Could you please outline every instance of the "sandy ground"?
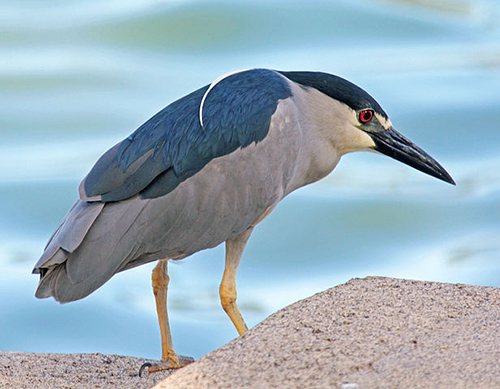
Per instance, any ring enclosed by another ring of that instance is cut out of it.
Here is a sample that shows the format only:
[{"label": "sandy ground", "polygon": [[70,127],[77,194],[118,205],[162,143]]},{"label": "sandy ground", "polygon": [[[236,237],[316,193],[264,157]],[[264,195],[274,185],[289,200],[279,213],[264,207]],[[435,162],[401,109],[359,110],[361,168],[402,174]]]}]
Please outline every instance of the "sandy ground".
[{"label": "sandy ground", "polygon": [[357,279],[323,292],[278,311],[246,334],[179,371],[155,373],[139,379],[138,368],[145,360],[136,358],[97,354],[44,354],[0,352],[0,388],[150,388],[163,379],[155,388],[340,388],[344,389],[369,388],[486,388],[500,388],[500,289],[482,287],[369,277],[364,279]]},{"label": "sandy ground", "polygon": [[41,389],[110,388],[150,388],[172,373],[168,371],[147,375],[147,377],[138,377],[139,367],[147,360],[144,359],[114,355],[94,354],[59,354],[12,352],[0,352],[0,388],[19,389]]}]

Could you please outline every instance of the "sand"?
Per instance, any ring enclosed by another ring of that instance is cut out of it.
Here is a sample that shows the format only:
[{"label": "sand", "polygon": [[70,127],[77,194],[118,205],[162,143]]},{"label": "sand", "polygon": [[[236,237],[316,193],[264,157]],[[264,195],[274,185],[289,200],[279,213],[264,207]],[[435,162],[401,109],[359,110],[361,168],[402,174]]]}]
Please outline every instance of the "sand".
[{"label": "sand", "polygon": [[94,354],[62,354],[40,353],[10,352],[0,352],[0,388],[25,389],[42,389],[107,388],[150,388],[169,375],[170,371],[161,372],[142,377],[138,376],[139,367],[147,360],[144,359],[114,355]]},{"label": "sand", "polygon": [[284,308],[271,316],[242,336],[186,367],[172,373],[166,372],[150,374],[142,378],[137,377],[138,368],[145,360],[136,358],[97,354],[45,354],[0,352],[0,388],[186,388],[340,388],[344,389],[369,388],[500,388],[500,289],[484,287],[369,277],[364,279],[355,279]]},{"label": "sand", "polygon": [[379,278],[354,279],[347,283],[323,292],[278,311],[246,334],[172,375],[155,388],[348,388],[483,388],[487,389],[500,388],[500,289],[492,288]]}]

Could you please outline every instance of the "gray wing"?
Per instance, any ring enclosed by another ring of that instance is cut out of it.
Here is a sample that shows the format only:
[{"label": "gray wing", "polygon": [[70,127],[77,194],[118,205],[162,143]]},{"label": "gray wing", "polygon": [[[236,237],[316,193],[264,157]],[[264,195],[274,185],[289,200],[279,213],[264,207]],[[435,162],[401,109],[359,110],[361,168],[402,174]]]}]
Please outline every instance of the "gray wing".
[{"label": "gray wing", "polygon": [[[164,258],[182,258],[202,249],[216,246],[230,237],[242,232],[268,208],[275,205],[283,194],[281,186],[285,179],[279,169],[272,169],[284,159],[282,151],[272,148],[290,140],[282,134],[278,143],[270,137],[271,121],[281,98],[292,96],[287,81],[272,71],[254,70],[231,76],[219,82],[207,96],[204,105],[204,127],[199,124],[199,104],[207,88],[201,89],[164,109],[123,142],[110,150],[101,158],[82,184],[85,196],[93,198],[99,197],[100,201],[77,201],[49,242],[33,272],[42,274],[36,296],[41,298],[53,296],[57,301],[66,302],[83,298],[102,285],[115,273],[154,260]],[[277,161],[261,160],[256,150],[260,148]],[[181,123],[188,123],[186,131],[181,128]],[[266,181],[280,183],[277,188]]]}]

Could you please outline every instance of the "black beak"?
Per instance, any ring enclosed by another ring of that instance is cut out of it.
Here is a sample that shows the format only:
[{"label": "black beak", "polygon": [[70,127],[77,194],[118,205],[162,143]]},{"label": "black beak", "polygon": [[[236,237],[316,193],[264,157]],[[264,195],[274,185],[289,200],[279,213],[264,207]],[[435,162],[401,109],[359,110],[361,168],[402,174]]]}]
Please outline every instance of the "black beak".
[{"label": "black beak", "polygon": [[370,132],[368,133],[376,143],[374,149],[379,152],[406,164],[416,169],[453,185],[456,185],[452,178],[440,164],[424,151],[391,127],[390,129],[378,132]]}]

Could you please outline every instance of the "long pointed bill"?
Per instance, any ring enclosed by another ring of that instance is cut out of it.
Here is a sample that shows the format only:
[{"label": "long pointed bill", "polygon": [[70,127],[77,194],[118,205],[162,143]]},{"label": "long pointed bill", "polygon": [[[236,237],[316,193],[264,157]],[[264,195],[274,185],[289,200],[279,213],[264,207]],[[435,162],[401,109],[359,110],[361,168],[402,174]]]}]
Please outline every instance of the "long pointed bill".
[{"label": "long pointed bill", "polygon": [[424,151],[391,127],[390,129],[379,132],[370,132],[368,133],[372,138],[376,145],[374,149],[379,152],[406,164],[425,173],[451,184],[455,185],[454,180],[440,164]]}]

